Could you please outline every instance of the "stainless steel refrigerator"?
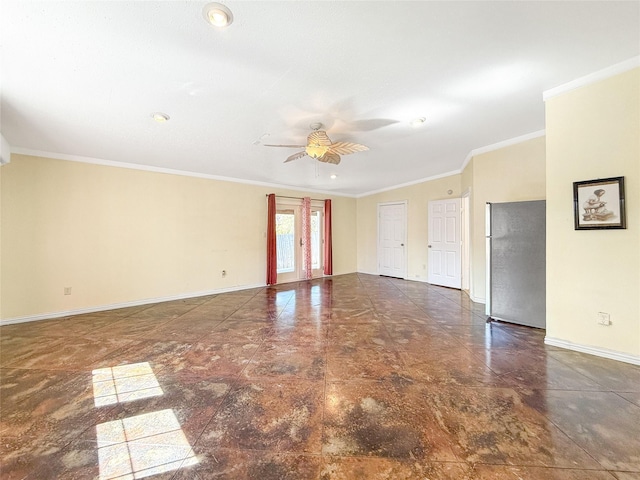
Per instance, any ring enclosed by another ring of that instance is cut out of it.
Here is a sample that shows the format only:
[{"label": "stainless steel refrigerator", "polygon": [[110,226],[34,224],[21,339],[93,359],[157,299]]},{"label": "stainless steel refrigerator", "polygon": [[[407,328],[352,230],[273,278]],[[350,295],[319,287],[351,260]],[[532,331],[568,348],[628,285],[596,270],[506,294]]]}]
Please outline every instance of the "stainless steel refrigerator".
[{"label": "stainless steel refrigerator", "polygon": [[546,201],[533,201],[498,203],[488,203],[486,212],[487,250],[487,291],[486,314],[492,319],[541,328],[546,328]]}]

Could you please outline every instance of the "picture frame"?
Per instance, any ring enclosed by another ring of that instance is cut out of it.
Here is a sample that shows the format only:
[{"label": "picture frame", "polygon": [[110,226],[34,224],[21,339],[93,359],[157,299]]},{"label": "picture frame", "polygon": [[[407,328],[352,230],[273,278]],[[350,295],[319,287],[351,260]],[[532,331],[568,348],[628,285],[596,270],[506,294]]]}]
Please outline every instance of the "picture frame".
[{"label": "picture frame", "polygon": [[624,176],[573,182],[574,202],[574,224],[575,230],[617,229],[626,229],[625,195],[624,186]]}]

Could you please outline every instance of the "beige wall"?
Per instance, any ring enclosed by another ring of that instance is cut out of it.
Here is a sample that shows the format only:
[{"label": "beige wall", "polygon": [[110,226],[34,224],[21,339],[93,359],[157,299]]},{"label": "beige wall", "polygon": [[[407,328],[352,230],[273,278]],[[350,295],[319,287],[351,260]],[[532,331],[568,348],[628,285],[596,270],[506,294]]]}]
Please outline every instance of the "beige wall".
[{"label": "beige wall", "polygon": [[471,266],[471,277],[470,294],[475,301],[486,302],[486,257],[485,212],[486,203],[512,202],[545,199],[545,140],[543,136],[534,139],[475,156],[463,171],[464,189],[471,187],[471,244],[470,248]]},{"label": "beige wall", "polygon": [[[14,155],[11,163],[2,167],[1,186],[2,208],[1,319],[8,319],[205,292],[215,290],[264,284],[266,263],[266,193],[301,196],[305,193],[259,186],[51,159]],[[356,271],[356,199],[344,197],[332,197],[334,234],[334,275]],[[63,296],[64,288],[71,286],[72,295]],[[223,269],[229,272],[225,278],[220,275]]]},{"label": "beige wall", "polygon": [[[546,103],[547,149],[547,336],[575,344],[640,356],[640,69],[636,69],[549,99]],[[627,230],[574,231],[572,182],[615,176],[625,176],[627,219]],[[610,312],[612,325],[606,327],[596,324],[597,312]]]},{"label": "beige wall", "polygon": [[[339,274],[354,272],[377,273],[377,204],[406,200],[408,207],[408,279],[427,281],[427,211],[428,201],[459,196],[471,189],[472,240],[471,245],[472,295],[475,300],[484,301],[485,281],[484,209],[486,202],[497,202],[547,199],[547,337],[563,342],[640,356],[640,97],[640,68],[547,100],[546,136],[473,157],[462,173],[361,198],[333,197],[334,247],[334,273]],[[26,156],[13,155],[11,163],[0,168],[0,316],[3,320],[264,284],[266,211],[265,193],[302,196],[303,192]],[[577,231],[573,229],[572,181],[612,176],[626,176],[627,230]],[[607,328],[596,324],[596,313],[610,312],[613,324]],[[62,295],[66,286],[73,287],[71,296]],[[222,268],[229,272],[226,278],[220,277]]]},{"label": "beige wall", "polygon": [[[460,174],[446,177],[359,198],[357,202],[357,249],[358,259],[357,268],[359,272],[377,274],[378,270],[377,259],[378,220],[377,213],[379,203],[407,201],[407,248],[408,280],[426,281],[428,268],[428,252],[427,248],[428,240],[428,202],[432,200],[460,197]],[[446,193],[452,189],[452,194]]]},{"label": "beige wall", "polygon": [[2,198],[2,176],[3,166],[0,166],[0,319],[2,318],[1,314],[2,310],[2,295],[1,295],[3,283],[2,278],[2,219],[2,203],[3,205]]},{"label": "beige wall", "polygon": [[[358,239],[357,246],[358,261],[357,266],[359,272],[376,274],[378,270],[377,263],[377,206],[381,203],[400,201],[408,201],[408,280],[427,281],[428,255],[426,246],[428,242],[428,201],[460,196],[470,190],[471,247],[470,252],[471,275],[470,292],[473,299],[480,302],[485,302],[485,203],[490,202],[501,202],[545,199],[545,137],[540,137],[473,157],[460,175],[455,175],[360,198],[357,202]],[[447,194],[448,190],[452,190],[452,195]]]}]

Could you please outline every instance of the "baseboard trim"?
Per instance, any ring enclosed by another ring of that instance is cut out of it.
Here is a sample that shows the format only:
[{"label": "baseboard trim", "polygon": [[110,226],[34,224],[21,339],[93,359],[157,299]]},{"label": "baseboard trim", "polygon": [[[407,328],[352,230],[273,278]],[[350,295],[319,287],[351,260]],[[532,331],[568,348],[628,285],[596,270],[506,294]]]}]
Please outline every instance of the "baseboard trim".
[{"label": "baseboard trim", "polygon": [[428,280],[425,278],[407,278],[404,280],[415,282],[428,284]]},{"label": "baseboard trim", "polygon": [[589,354],[610,359],[632,364],[636,365],[640,365],[640,356],[628,354],[621,352],[606,349],[592,346],[578,344],[571,342],[551,337],[546,336],[544,343],[549,345]]},{"label": "baseboard trim", "polygon": [[[218,294],[255,288],[265,287],[265,284],[255,284],[253,285],[247,285],[182,294],[138,300],[127,302],[101,305],[83,308],[23,316],[4,319],[0,319],[0,326],[50,319],[83,314],[93,313],[122,308],[139,306],[169,301],[179,300],[204,296]],[[477,303],[485,303],[485,298],[477,298],[470,295],[470,299]],[[358,271],[352,273],[359,273],[368,275],[379,276],[379,273],[375,272]],[[428,283],[426,279],[404,279],[408,281],[414,281],[422,283]],[[333,277],[340,275],[345,274],[334,274]]]},{"label": "baseboard trim", "polygon": [[483,297],[479,297],[475,296],[470,293],[469,296],[472,301],[476,303],[486,304],[486,299]]},{"label": "baseboard trim", "polygon": [[144,305],[176,300],[180,300],[244,290],[255,288],[265,287],[265,284],[257,284],[253,285],[247,285],[182,294],[168,296],[164,297],[150,298],[140,300],[82,308],[77,309],[17,317],[0,320],[0,326],[14,324],[50,319],[83,314],[100,312],[110,310]]},{"label": "baseboard trim", "polygon": [[371,272],[360,270],[354,273],[369,275],[375,276],[379,276],[379,273],[377,272]]}]

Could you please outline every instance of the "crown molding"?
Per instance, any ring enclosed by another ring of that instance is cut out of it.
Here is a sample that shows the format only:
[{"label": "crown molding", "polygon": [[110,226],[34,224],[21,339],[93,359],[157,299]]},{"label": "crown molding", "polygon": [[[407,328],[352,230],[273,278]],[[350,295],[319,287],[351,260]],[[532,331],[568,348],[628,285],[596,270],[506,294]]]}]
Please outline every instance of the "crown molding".
[{"label": "crown molding", "polygon": [[461,173],[461,170],[456,170],[433,176],[419,179],[409,182],[388,187],[383,188],[378,190],[371,191],[356,195],[356,198],[361,198],[380,193],[384,192],[398,189],[410,186],[451,176],[456,175]]},{"label": "crown molding", "polygon": [[545,130],[540,130],[516,137],[486,146],[471,150],[465,159],[460,169],[461,173],[464,170],[472,158],[479,155],[521,143],[526,141],[545,136],[546,132]]},{"label": "crown molding", "polygon": [[297,186],[256,181],[215,175],[205,174],[168,168],[121,162],[90,157],[57,153],[14,147],[11,151],[12,154],[19,154],[29,156],[48,158],[56,160],[70,161],[105,166],[150,172],[191,177],[212,180],[244,184],[273,188],[328,195],[335,197],[341,197],[356,198],[356,195],[330,191],[311,189]]},{"label": "crown molding", "polygon": [[351,194],[321,190],[310,189],[296,186],[270,183],[213,175],[192,172],[159,167],[120,162],[76,155],[60,154],[43,151],[21,148],[13,148],[12,153],[31,156],[47,158],[121,168],[176,175],[221,181],[290,190],[341,197],[357,199],[422,183],[461,174],[474,156],[500,149],[544,136],[546,130],[541,130],[471,150],[459,169],[428,177],[359,194]]},{"label": "crown molding", "polygon": [[423,178],[409,182],[380,189],[356,195],[356,198],[360,198],[397,189],[443,178],[455,175],[462,173],[472,158],[475,156],[504,148],[537,138],[545,136],[546,131],[543,129],[496,143],[475,149],[471,150],[465,159],[461,167],[457,170],[429,177]]},{"label": "crown molding", "polygon": [[166,168],[112,161],[98,158],[56,153],[22,148],[13,148],[12,153],[31,156],[47,158],[121,168],[207,179],[274,188],[283,189],[357,199],[426,182],[461,174],[473,156],[513,145],[545,135],[545,131],[541,130],[473,150],[468,154],[460,169],[395,185],[359,194],[352,194],[321,190],[310,189],[296,186],[270,183],[213,175],[192,172]]},{"label": "crown molding", "polygon": [[0,132],[0,166],[10,163],[12,150],[10,145],[3,135]]},{"label": "crown molding", "polygon": [[543,100],[546,101],[551,98],[576,89],[581,87],[586,86],[631,70],[640,67],[640,56],[638,56],[613,65],[603,69],[550,89],[543,92]]}]

